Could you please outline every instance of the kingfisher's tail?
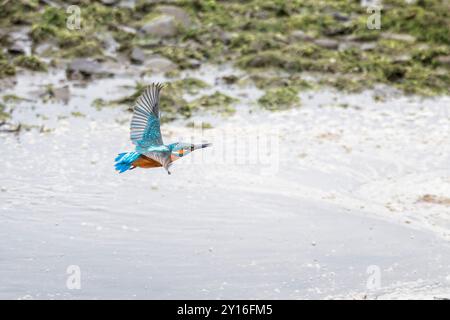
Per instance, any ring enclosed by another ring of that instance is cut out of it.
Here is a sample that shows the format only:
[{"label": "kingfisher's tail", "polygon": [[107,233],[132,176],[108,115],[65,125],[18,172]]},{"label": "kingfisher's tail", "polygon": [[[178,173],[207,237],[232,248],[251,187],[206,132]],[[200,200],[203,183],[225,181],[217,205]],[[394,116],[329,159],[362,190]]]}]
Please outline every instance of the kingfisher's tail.
[{"label": "kingfisher's tail", "polygon": [[115,159],[115,170],[116,170],[120,173],[122,173],[128,170],[129,170],[132,165],[133,162],[139,158],[140,154],[136,152],[130,152],[126,153],[120,153]]}]

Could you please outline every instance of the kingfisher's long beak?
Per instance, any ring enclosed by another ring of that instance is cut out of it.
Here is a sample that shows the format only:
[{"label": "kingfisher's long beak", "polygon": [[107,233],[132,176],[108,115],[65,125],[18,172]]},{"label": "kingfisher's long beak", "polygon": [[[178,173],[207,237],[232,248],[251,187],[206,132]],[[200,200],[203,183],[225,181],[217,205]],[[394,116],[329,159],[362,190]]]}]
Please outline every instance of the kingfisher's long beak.
[{"label": "kingfisher's long beak", "polygon": [[192,144],[191,147],[191,151],[192,151],[208,147],[212,145],[212,143],[205,143],[201,144]]},{"label": "kingfisher's long beak", "polygon": [[204,143],[200,145],[200,148],[205,148],[213,145],[211,144],[213,143]]}]

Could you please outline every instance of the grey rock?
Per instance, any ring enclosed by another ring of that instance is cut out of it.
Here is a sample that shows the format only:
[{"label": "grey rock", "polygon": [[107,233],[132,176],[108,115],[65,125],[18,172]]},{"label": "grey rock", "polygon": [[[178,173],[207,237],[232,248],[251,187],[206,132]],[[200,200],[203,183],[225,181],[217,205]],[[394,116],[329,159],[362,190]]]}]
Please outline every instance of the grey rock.
[{"label": "grey rock", "polygon": [[136,29],[133,28],[125,25],[121,25],[117,27],[118,29],[119,30],[126,33],[133,34],[133,35],[137,33]]},{"label": "grey rock", "polygon": [[188,61],[189,67],[195,69],[200,67],[201,65],[201,61],[196,59],[189,59]]},{"label": "grey rock", "polygon": [[381,0],[361,0],[360,3],[361,7],[367,7],[380,6],[381,4]]},{"label": "grey rock", "polygon": [[[61,8],[61,4],[58,3],[54,1],[50,0],[39,0],[43,3],[49,6],[56,8]],[[71,1],[69,1],[69,3],[73,3],[77,1],[73,0]],[[78,3],[75,4],[79,4],[79,0]]]},{"label": "grey rock", "polygon": [[36,46],[33,52],[39,56],[46,56],[53,51],[57,50],[57,45],[54,44],[54,43],[48,42],[44,42],[46,43],[41,43]]},{"label": "grey rock", "polygon": [[8,122],[2,121],[4,122],[0,122],[0,132],[9,133],[13,133],[20,132],[22,128],[22,126],[19,122],[19,124],[16,124]]},{"label": "grey rock", "polygon": [[66,70],[67,77],[70,79],[88,79],[92,77],[106,77],[114,75],[111,71],[105,69],[101,64],[94,60],[86,59],[82,58],[78,58],[73,60],[68,66]]},{"label": "grey rock", "polygon": [[344,36],[341,38],[343,41],[358,42],[363,42],[368,41],[363,37],[362,37],[359,35],[355,35],[351,34],[351,35]]},{"label": "grey rock", "polygon": [[321,47],[332,50],[338,49],[339,46],[339,42],[335,40],[331,39],[323,38],[322,39],[318,39],[314,41],[315,44]]},{"label": "grey rock", "polygon": [[144,38],[140,38],[137,43],[138,43],[139,47],[144,48],[154,48],[160,46],[161,42],[161,38],[150,37],[146,37]]},{"label": "grey rock", "polygon": [[233,84],[237,83],[239,81],[240,77],[236,75],[231,74],[231,75],[222,76],[220,79],[222,81],[226,84],[230,85]]},{"label": "grey rock", "polygon": [[7,89],[15,89],[13,88],[17,85],[17,81],[16,77],[12,76],[11,76],[9,77],[8,77],[0,79],[0,91]]},{"label": "grey rock", "polygon": [[270,14],[269,12],[264,10],[259,10],[261,11],[257,11],[253,13],[252,12],[252,17],[254,18],[263,20],[268,19],[270,18]]},{"label": "grey rock", "polygon": [[15,42],[8,48],[8,52],[11,54],[16,55],[21,55],[26,54],[26,50],[24,45],[20,42]]},{"label": "grey rock", "polygon": [[314,38],[303,31],[301,30],[295,30],[291,32],[290,37],[291,41],[312,41]]},{"label": "grey rock", "polygon": [[21,27],[19,28],[15,28],[8,33],[7,37],[12,45],[8,48],[8,52],[12,54],[31,54],[31,49],[32,43],[31,39],[28,33],[32,30],[28,27]]},{"label": "grey rock", "polygon": [[437,56],[434,60],[440,64],[446,65],[450,65],[450,55],[445,56],[444,55],[440,56]]},{"label": "grey rock", "polygon": [[117,4],[120,0],[101,0],[101,3],[105,5],[110,6]]},{"label": "grey rock", "polygon": [[175,64],[170,60],[166,58],[161,56],[156,55],[150,57],[146,59],[146,63],[149,67],[149,71],[155,72],[157,73],[162,72],[160,73],[171,71],[177,68],[176,64]]},{"label": "grey rock", "polygon": [[229,32],[219,31],[219,37],[222,42],[227,45],[231,43],[231,42],[235,36],[235,34]]},{"label": "grey rock", "polygon": [[429,50],[430,49],[430,45],[429,45],[425,43],[420,43],[416,45],[415,48],[415,49],[425,51],[425,50]]},{"label": "grey rock", "polygon": [[342,51],[355,48],[359,48],[359,44],[355,42],[351,41],[347,41],[349,42],[341,42],[338,47],[339,50]]},{"label": "grey rock", "polygon": [[145,53],[142,49],[138,48],[133,48],[132,52],[131,50],[130,58],[131,62],[137,64],[143,64],[145,61]]},{"label": "grey rock", "polygon": [[375,42],[366,42],[364,43],[360,43],[360,49],[364,51],[370,51],[376,49],[377,45],[377,43]]},{"label": "grey rock", "polygon": [[[141,5],[153,5],[165,3],[175,3],[180,0],[130,0],[135,2],[139,1]],[[125,0],[121,0],[123,1]]]},{"label": "grey rock", "polygon": [[121,0],[118,4],[117,6],[119,7],[126,8],[134,9],[136,5],[136,1],[138,0]]},{"label": "grey rock", "polygon": [[416,41],[416,39],[415,37],[408,34],[404,34],[388,33],[382,33],[381,36],[382,38],[391,40],[402,41],[412,43]]},{"label": "grey rock", "polygon": [[183,9],[176,6],[168,5],[160,5],[155,8],[155,11],[162,14],[145,24],[141,29],[142,32],[158,37],[172,37],[176,35],[179,31],[179,27],[188,28],[191,26],[192,22],[190,17],[188,13]]},{"label": "grey rock", "polygon": [[334,12],[332,15],[335,20],[338,21],[345,22],[350,20],[349,16],[346,15],[339,12]]},{"label": "grey rock", "polygon": [[114,56],[116,51],[119,47],[119,43],[115,40],[111,33],[107,32],[108,33],[103,33],[97,37],[101,42],[102,46],[105,50],[107,55],[109,55]]},{"label": "grey rock", "polygon": [[54,97],[57,101],[63,101],[66,105],[70,99],[70,89],[68,85],[64,85],[66,86],[55,88],[54,87],[52,92]]},{"label": "grey rock", "polygon": [[349,41],[345,41],[340,43],[338,49],[341,51],[349,49],[359,49],[363,51],[368,51],[373,50],[375,49],[377,45],[376,42],[367,42],[361,43],[363,42]]},{"label": "grey rock", "polygon": [[398,55],[400,56],[393,57],[392,62],[397,63],[402,63],[409,62],[411,60],[411,56],[407,55]]},{"label": "grey rock", "polygon": [[191,25],[191,19],[188,13],[183,9],[179,7],[167,5],[163,5],[156,7],[156,9],[155,10],[160,12],[164,15],[170,16],[174,18],[176,23],[179,24],[185,28],[189,28]]},{"label": "grey rock", "polygon": [[157,37],[172,37],[176,35],[178,31],[175,18],[172,16],[164,15],[155,18],[149,22],[144,25],[141,29],[143,33]]}]

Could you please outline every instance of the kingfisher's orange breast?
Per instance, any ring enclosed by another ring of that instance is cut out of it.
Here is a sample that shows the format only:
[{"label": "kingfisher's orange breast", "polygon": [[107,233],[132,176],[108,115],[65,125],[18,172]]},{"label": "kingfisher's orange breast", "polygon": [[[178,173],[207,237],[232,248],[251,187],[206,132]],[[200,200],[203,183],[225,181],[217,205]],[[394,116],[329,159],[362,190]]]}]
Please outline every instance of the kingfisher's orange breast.
[{"label": "kingfisher's orange breast", "polygon": [[159,162],[152,159],[143,155],[139,155],[141,156],[131,164],[136,167],[147,168],[161,167],[162,166]]}]

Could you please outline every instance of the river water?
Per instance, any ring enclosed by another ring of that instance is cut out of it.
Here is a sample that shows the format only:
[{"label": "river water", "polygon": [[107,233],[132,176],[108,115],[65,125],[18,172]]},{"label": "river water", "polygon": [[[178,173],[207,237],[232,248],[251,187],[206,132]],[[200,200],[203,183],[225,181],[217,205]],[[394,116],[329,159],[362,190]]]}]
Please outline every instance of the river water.
[{"label": "river water", "polygon": [[[135,82],[131,76],[97,80],[85,85],[69,82],[70,100],[43,102],[35,97],[45,84],[66,85],[64,73],[55,72],[50,75],[20,75],[16,85],[3,92],[29,98],[15,105],[12,119],[38,127],[17,134],[1,133],[2,168],[0,175],[0,298],[12,299],[125,298],[229,299],[374,298],[450,298],[450,206],[444,201],[420,201],[426,194],[439,199],[450,199],[450,97],[424,99],[392,94],[379,101],[376,90],[350,95],[326,89],[301,93],[302,107],[274,113],[260,110],[255,102],[262,93],[253,86],[221,85],[221,91],[239,99],[236,114],[227,118],[213,114],[196,114],[193,119],[197,125],[205,120],[214,125],[212,129],[187,128],[184,119],[165,124],[162,129],[165,142],[212,142],[214,147],[197,151],[173,165],[170,177],[163,169],[135,170],[118,175],[112,168],[116,153],[133,150],[128,129],[131,114],[122,107],[95,109],[91,105],[95,98],[115,99],[130,93]],[[199,94],[215,92],[217,78],[231,72],[229,68],[206,67],[186,75],[201,78],[212,85]],[[80,289],[70,289],[67,283],[71,265],[80,271]],[[143,81],[164,81],[164,77],[146,77]]]}]

